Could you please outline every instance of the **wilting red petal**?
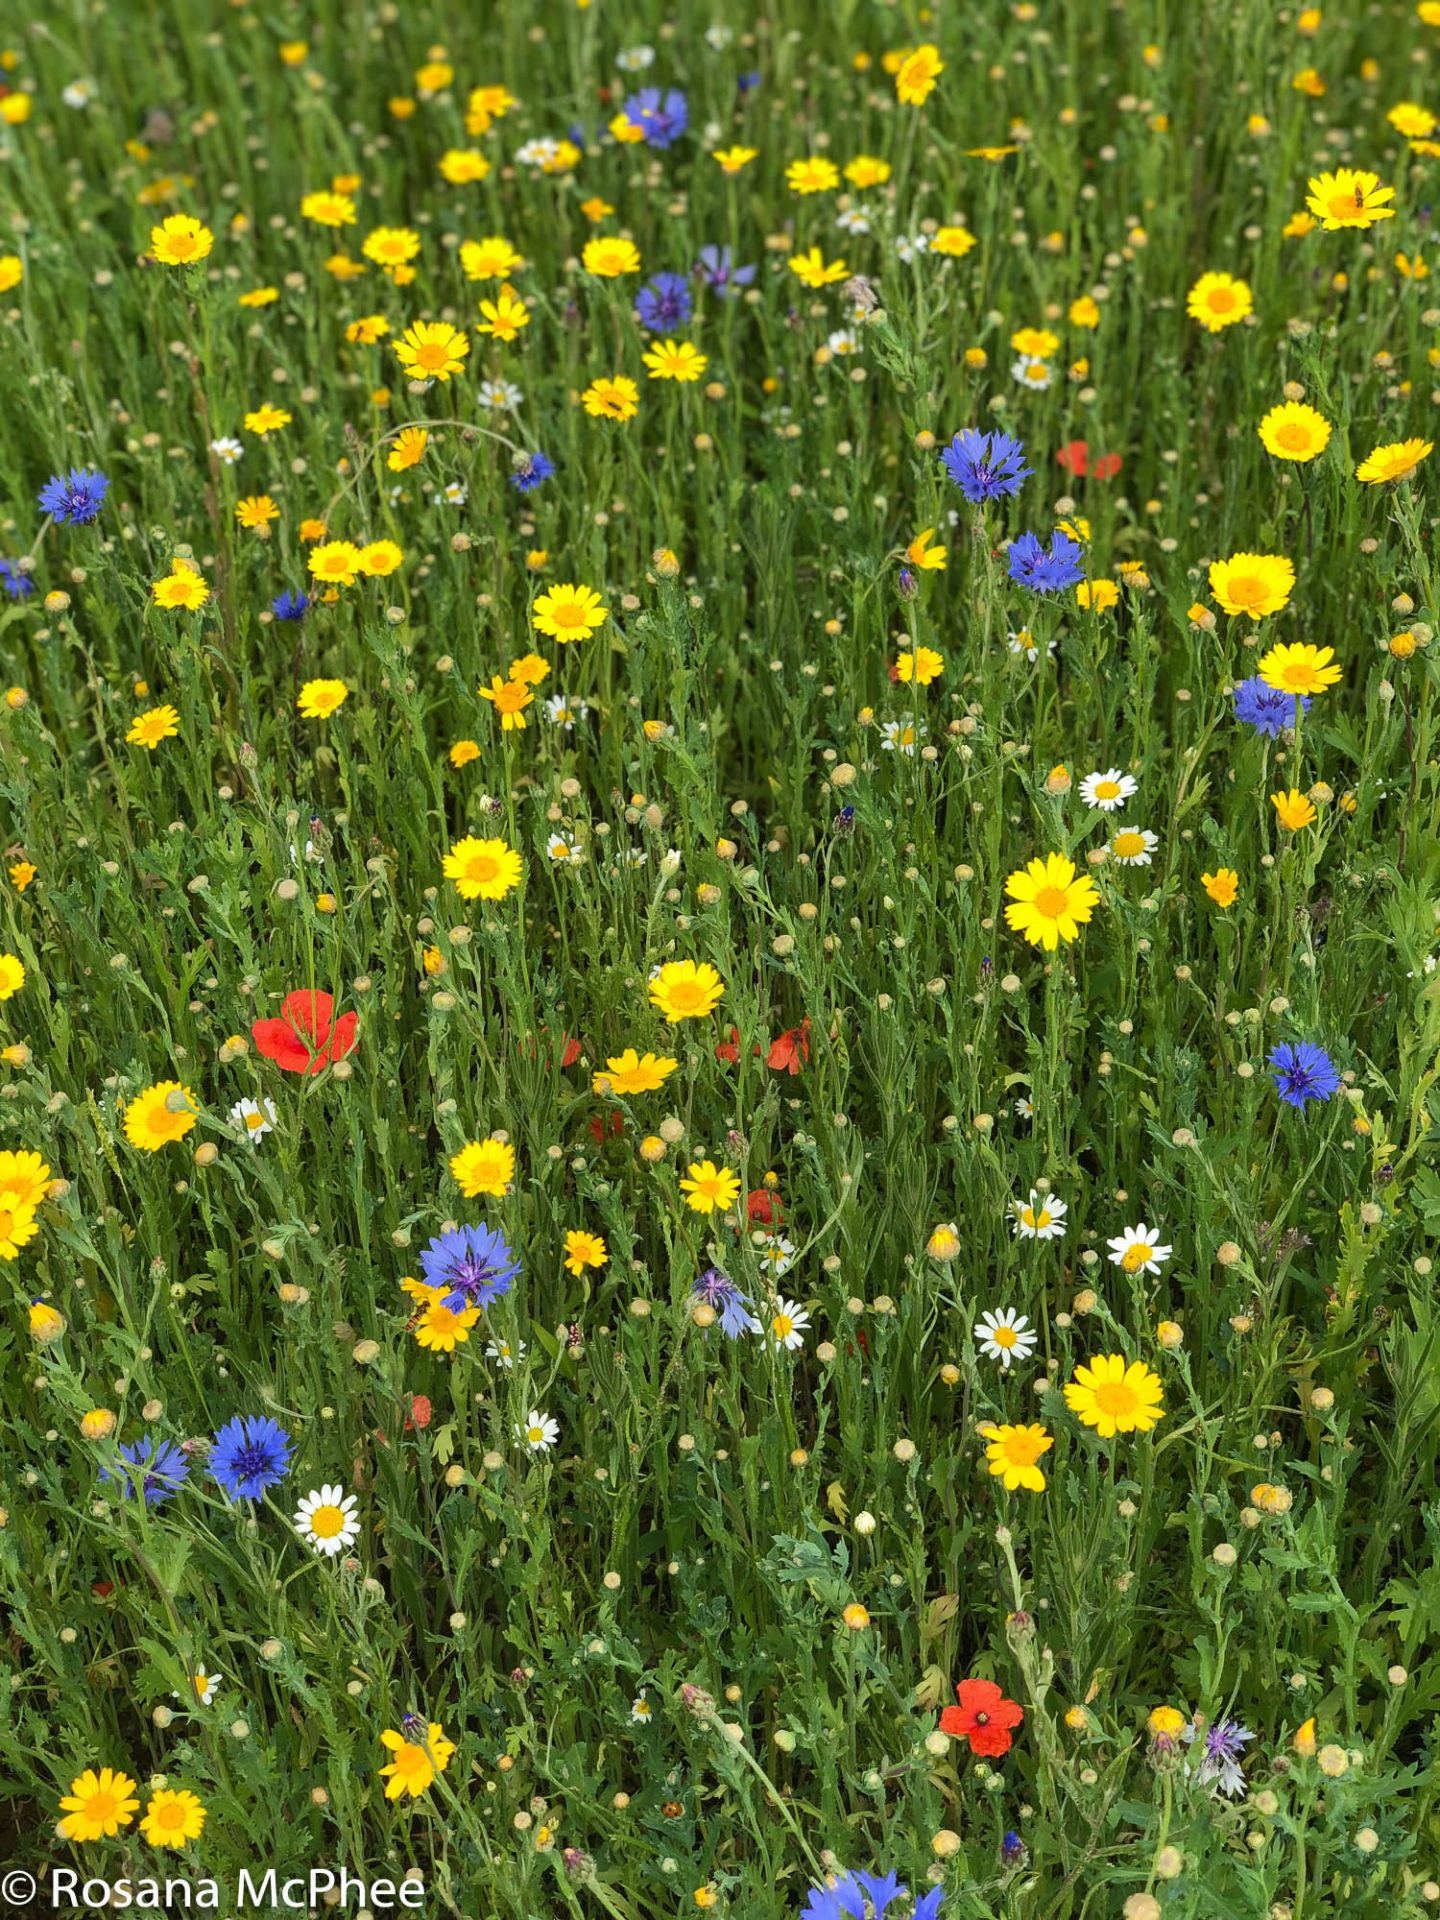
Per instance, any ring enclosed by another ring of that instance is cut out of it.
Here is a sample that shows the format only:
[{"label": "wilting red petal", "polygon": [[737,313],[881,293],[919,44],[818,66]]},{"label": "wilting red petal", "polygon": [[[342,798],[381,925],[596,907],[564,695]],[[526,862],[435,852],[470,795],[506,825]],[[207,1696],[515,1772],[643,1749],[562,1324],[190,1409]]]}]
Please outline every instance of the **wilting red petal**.
[{"label": "wilting red petal", "polygon": [[779,1195],[768,1189],[762,1188],[751,1191],[747,1197],[747,1219],[749,1223],[770,1226],[783,1224],[785,1216]]},{"label": "wilting red petal", "polygon": [[619,1111],[613,1111],[607,1120],[601,1115],[594,1115],[589,1122],[590,1131],[598,1146],[603,1145],[607,1134],[612,1137],[620,1135],[623,1131],[623,1117]]},{"label": "wilting red petal", "polygon": [[785,1070],[794,1076],[799,1073],[803,1064],[809,1061],[809,1021],[807,1017],[800,1027],[783,1032],[772,1044],[766,1059],[766,1065],[775,1070]]},{"label": "wilting red petal", "polygon": [[433,1409],[429,1397],[422,1394],[416,1394],[412,1396],[410,1413],[405,1422],[406,1429],[426,1429],[431,1422]]},{"label": "wilting red petal", "polygon": [[572,1066],[581,1057],[582,1049],[580,1042],[562,1034],[563,1051],[561,1062],[562,1069]]},{"label": "wilting red petal", "polygon": [[715,1049],[716,1058],[733,1064],[738,1062],[738,1027],[732,1026],[730,1030],[731,1036],[729,1041],[718,1044]]},{"label": "wilting red petal", "polygon": [[1080,477],[1084,477],[1088,470],[1088,443],[1084,440],[1072,440],[1059,449],[1056,454],[1057,462],[1066,470]]}]

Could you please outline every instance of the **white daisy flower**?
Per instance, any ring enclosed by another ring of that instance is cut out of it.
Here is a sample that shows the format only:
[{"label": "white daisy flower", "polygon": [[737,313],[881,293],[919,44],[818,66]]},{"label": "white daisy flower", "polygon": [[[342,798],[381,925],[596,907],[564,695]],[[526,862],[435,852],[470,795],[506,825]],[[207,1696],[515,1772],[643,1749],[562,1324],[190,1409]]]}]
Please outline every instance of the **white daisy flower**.
[{"label": "white daisy flower", "polygon": [[1021,1095],[1016,1097],[1013,1103],[1013,1111],[1016,1118],[1028,1121],[1033,1119],[1034,1111],[1033,1103],[1025,1096]]},{"label": "white daisy flower", "polygon": [[1158,845],[1158,838],[1153,832],[1131,828],[1118,829],[1109,849],[1112,858],[1120,865],[1150,866],[1153,852]]},{"label": "white daisy flower", "polygon": [[871,233],[871,218],[869,209],[862,206],[854,206],[838,213],[836,217],[836,226],[843,232],[850,235],[861,235]]},{"label": "white daisy flower", "polygon": [[717,23],[705,29],[704,38],[713,51],[722,51],[732,43],[734,36],[734,29],[726,24]]},{"label": "white daisy flower", "polygon": [[1169,1258],[1173,1250],[1172,1246],[1160,1244],[1158,1230],[1151,1229],[1143,1221],[1133,1228],[1126,1228],[1121,1235],[1107,1240],[1112,1262],[1131,1275],[1141,1272],[1158,1273],[1162,1262]]},{"label": "white daisy flower", "polygon": [[344,1494],[340,1485],[325,1485],[306,1495],[295,1512],[294,1524],[298,1533],[317,1553],[332,1557],[354,1544],[360,1532],[360,1520],[355,1512],[356,1496]]},{"label": "white daisy flower", "polygon": [[233,437],[220,437],[210,442],[210,449],[225,465],[234,465],[242,456],[244,449],[241,441]]},{"label": "white daisy flower", "polygon": [[[881,746],[884,751],[898,751],[912,758],[916,751],[917,731],[914,722],[890,720],[883,723],[881,730],[882,735]],[[923,736],[923,725],[920,730]]]},{"label": "white daisy flower", "polygon": [[501,1338],[488,1343],[485,1349],[485,1357],[505,1370],[512,1370],[519,1360],[523,1360],[527,1350],[526,1343],[518,1339],[512,1343]]},{"label": "white daisy flower", "polygon": [[997,1360],[1006,1371],[1014,1359],[1027,1360],[1037,1345],[1038,1337],[1025,1316],[1007,1308],[997,1313],[988,1311],[982,1314],[974,1332],[974,1337],[986,1357]]},{"label": "white daisy flower", "polygon": [[553,1418],[536,1409],[532,1409],[522,1422],[515,1423],[514,1432],[516,1440],[536,1453],[545,1453],[553,1449],[559,1437],[559,1425]]},{"label": "white daisy flower", "polygon": [[82,109],[88,105],[94,96],[95,90],[90,82],[84,80],[70,83],[63,89],[61,97],[64,104],[73,109]]},{"label": "white daisy flower", "polygon": [[640,868],[646,864],[648,856],[646,849],[636,848],[628,848],[622,851],[618,864],[631,868]]},{"label": "white daisy flower", "polygon": [[1137,782],[1129,775],[1116,768],[1112,768],[1105,772],[1094,772],[1085,777],[1080,786],[1080,796],[1089,807],[1106,812],[1114,811],[1137,792]]},{"label": "white daisy flower", "polygon": [[554,163],[559,154],[559,143],[552,137],[540,137],[524,143],[517,151],[514,157],[518,164],[539,168],[543,168]]},{"label": "white daisy flower", "polygon": [[468,497],[467,489],[460,482],[452,481],[444,487],[442,497],[447,503],[458,506],[464,506]]},{"label": "white daisy flower", "polygon": [[[1030,663],[1036,662],[1040,656],[1040,649],[1031,630],[1026,627],[1008,635],[1009,649],[1013,655],[1025,655]],[[1045,643],[1046,658],[1054,656],[1057,642],[1052,638]]]},{"label": "white daisy flower", "polygon": [[921,234],[902,236],[895,241],[895,250],[902,262],[909,263],[928,252],[930,247],[929,235]]},{"label": "white daisy flower", "polygon": [[827,345],[832,353],[838,355],[847,355],[857,353],[861,350],[861,344],[858,336],[852,328],[842,328],[831,332],[827,338]]},{"label": "white daisy flower", "polygon": [[1045,390],[1051,383],[1054,374],[1049,364],[1044,360],[1033,356],[1021,355],[1013,364],[1011,370],[1013,378],[1021,385],[1032,390]]},{"label": "white daisy flower", "polygon": [[557,693],[545,698],[544,707],[547,719],[567,731],[572,731],[577,720],[584,720],[589,713],[588,703],[581,699],[572,699],[563,694]]},{"label": "white daisy flower", "polygon": [[618,51],[615,60],[616,67],[624,72],[637,72],[645,70],[653,64],[655,57],[655,49],[646,43]]},{"label": "white daisy flower", "polygon": [[804,1347],[803,1333],[810,1325],[809,1315],[799,1303],[777,1297],[770,1321],[770,1330],[778,1345],[785,1349],[793,1351]]},{"label": "white daisy flower", "polygon": [[632,1702],[630,1717],[633,1723],[645,1725],[653,1724],[654,1710],[646,1697],[646,1689],[642,1688]]},{"label": "white daisy flower", "polygon": [[568,862],[577,852],[575,840],[557,832],[550,835],[546,844],[547,852],[552,861],[558,864]]},{"label": "white daisy flower", "polygon": [[794,1244],[788,1237],[769,1232],[756,1236],[760,1260],[771,1280],[777,1279],[789,1271],[794,1263],[796,1252]]},{"label": "white daisy flower", "polygon": [[1028,1205],[1012,1201],[1014,1237],[1046,1239],[1063,1237],[1068,1204],[1049,1193],[1042,1197],[1037,1189],[1032,1188]]},{"label": "white daisy flower", "polygon": [[[210,1706],[216,1697],[222,1676],[218,1674],[208,1674],[203,1665],[197,1664],[191,1677],[191,1686],[196,1704],[203,1706]],[[177,1699],[183,1697],[176,1691],[171,1697]]]},{"label": "white daisy flower", "polygon": [[241,1099],[230,1109],[228,1117],[232,1125],[245,1129],[252,1143],[256,1145],[263,1136],[273,1130],[278,1118],[274,1102],[266,1096],[260,1103],[246,1097]]},{"label": "white daisy flower", "polygon": [[476,396],[480,404],[498,410],[516,409],[524,403],[521,389],[510,382],[502,379],[488,379],[480,382],[476,390]]}]

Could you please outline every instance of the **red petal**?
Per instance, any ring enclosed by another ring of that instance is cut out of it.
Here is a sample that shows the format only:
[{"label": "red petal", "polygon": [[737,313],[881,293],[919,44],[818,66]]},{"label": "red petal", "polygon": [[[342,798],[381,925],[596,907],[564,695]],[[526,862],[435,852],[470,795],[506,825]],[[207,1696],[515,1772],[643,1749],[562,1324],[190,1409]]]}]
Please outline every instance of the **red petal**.
[{"label": "red petal", "polygon": [[1094,477],[1101,479],[1108,479],[1120,471],[1123,463],[1121,454],[1107,454],[1098,457],[1092,470]]},{"label": "red petal", "polygon": [[333,998],[327,991],[295,990],[286,996],[282,1006],[282,1015],[298,1033],[309,1039],[312,1045],[322,1045],[329,1033],[333,1008]]},{"label": "red petal", "polygon": [[334,1024],[330,1039],[328,1057],[333,1060],[344,1058],[355,1046],[358,1017],[352,1010],[341,1016]]},{"label": "red petal", "polygon": [[304,1044],[287,1021],[277,1018],[259,1020],[252,1025],[251,1036],[259,1052],[265,1057],[275,1061],[284,1071],[305,1072],[309,1070],[312,1056],[310,1048]]}]

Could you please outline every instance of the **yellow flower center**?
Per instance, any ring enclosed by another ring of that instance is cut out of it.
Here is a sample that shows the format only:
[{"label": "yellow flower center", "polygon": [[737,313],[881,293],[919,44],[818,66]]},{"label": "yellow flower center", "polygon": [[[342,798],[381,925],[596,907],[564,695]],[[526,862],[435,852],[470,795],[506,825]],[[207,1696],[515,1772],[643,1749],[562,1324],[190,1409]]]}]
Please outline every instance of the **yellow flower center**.
[{"label": "yellow flower center", "polygon": [[428,372],[435,373],[446,367],[449,360],[449,346],[444,343],[426,342],[417,348],[415,354],[415,364]]},{"label": "yellow flower center", "polygon": [[1043,1433],[1035,1434],[1020,1432],[1008,1436],[1001,1444],[1003,1456],[1010,1464],[1017,1466],[1031,1466],[1045,1449],[1044,1442],[1046,1437]]},{"label": "yellow flower center", "polygon": [[1288,452],[1302,452],[1308,450],[1310,443],[1310,433],[1308,427],[1299,422],[1288,422],[1277,428],[1275,436],[1278,444]]},{"label": "yellow flower center", "polygon": [[1121,1264],[1125,1272],[1133,1274],[1146,1264],[1151,1257],[1152,1249],[1150,1245],[1142,1242],[1129,1247],[1123,1256]]},{"label": "yellow flower center", "polygon": [[1094,791],[1097,799],[1110,799],[1119,798],[1121,791],[1120,784],[1112,780],[1102,780],[1097,782]]},{"label": "yellow flower center", "polygon": [[1266,590],[1264,581],[1257,576],[1232,576],[1228,583],[1229,598],[1237,604],[1248,609],[1257,607],[1264,599]]},{"label": "yellow flower center", "polygon": [[553,625],[559,628],[572,629],[586,625],[584,610],[578,604],[566,603],[552,608],[550,617]]},{"label": "yellow flower center", "polygon": [[1099,1413],[1117,1420],[1133,1412],[1138,1403],[1134,1391],[1122,1380],[1107,1382],[1095,1388],[1093,1393],[1094,1403]]},{"label": "yellow flower center", "polygon": [[335,1537],[343,1531],[345,1523],[345,1515],[340,1507],[327,1503],[316,1508],[310,1518],[310,1529],[317,1538],[330,1539]]},{"label": "yellow flower center", "polygon": [[482,885],[491,883],[497,878],[499,871],[499,864],[491,854],[474,854],[466,861],[465,878],[469,881]]},{"label": "yellow flower center", "polygon": [[1363,198],[1358,204],[1354,192],[1347,192],[1342,194],[1333,195],[1327,204],[1329,217],[1341,222],[1353,222],[1359,213],[1363,212]]},{"label": "yellow flower center", "polygon": [[114,1795],[108,1792],[97,1792],[89,1800],[84,1810],[87,1817],[98,1823],[106,1823],[116,1818],[117,1812],[117,1801]]},{"label": "yellow flower center", "polygon": [[1045,885],[1038,890],[1033,901],[1034,910],[1043,918],[1049,920],[1057,920],[1066,914],[1068,907],[1068,898],[1066,890],[1056,885]]},{"label": "yellow flower center", "polygon": [[1237,298],[1233,290],[1227,287],[1217,287],[1211,289],[1207,295],[1207,303],[1212,313],[1219,315],[1233,311],[1237,304]]},{"label": "yellow flower center", "polygon": [[794,1321],[788,1314],[780,1313],[775,1316],[772,1322],[773,1331],[778,1339],[783,1340],[789,1337],[794,1330]]},{"label": "yellow flower center", "polygon": [[703,990],[698,981],[687,979],[672,985],[669,989],[669,998],[672,1006],[679,1011],[694,1011],[699,1007],[703,999]]},{"label": "yellow flower center", "polygon": [[1114,851],[1117,857],[1126,858],[1144,851],[1145,844],[1143,834],[1131,831],[1117,834],[1114,844]]},{"label": "yellow flower center", "polygon": [[186,1810],[183,1804],[177,1801],[170,1801],[156,1808],[153,1814],[154,1823],[164,1830],[174,1832],[184,1827],[186,1819]]},{"label": "yellow flower center", "polygon": [[1014,1329],[1008,1326],[998,1326],[992,1331],[991,1338],[993,1344],[1006,1349],[1013,1348],[1017,1343],[1017,1335]]},{"label": "yellow flower center", "polygon": [[244,1115],[244,1124],[249,1131],[257,1131],[262,1128],[265,1123],[264,1113],[258,1110]]},{"label": "yellow flower center", "polygon": [[1281,674],[1287,689],[1302,694],[1311,683],[1311,669],[1304,663],[1295,662],[1286,665]]}]

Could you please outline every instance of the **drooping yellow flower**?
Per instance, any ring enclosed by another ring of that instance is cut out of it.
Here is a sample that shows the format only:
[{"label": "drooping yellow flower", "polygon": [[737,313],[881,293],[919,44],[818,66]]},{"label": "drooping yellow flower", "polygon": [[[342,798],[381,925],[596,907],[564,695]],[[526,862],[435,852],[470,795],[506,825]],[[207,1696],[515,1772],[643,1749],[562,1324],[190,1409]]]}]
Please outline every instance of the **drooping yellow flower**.
[{"label": "drooping yellow flower", "polygon": [[192,1091],[175,1081],[165,1081],[149,1087],[124,1107],[124,1132],[131,1144],[141,1150],[154,1152],[180,1139],[195,1126],[197,1118]]},{"label": "drooping yellow flower", "polygon": [[141,746],[153,752],[163,740],[178,735],[180,715],[172,705],[164,705],[146,710],[135,717],[126,735],[127,743]]},{"label": "drooping yellow flower", "polygon": [[428,444],[428,432],[425,428],[411,427],[403,430],[398,434],[387,455],[387,466],[392,471],[405,471],[417,465],[423,457]]},{"label": "drooping yellow flower", "polygon": [[734,1204],[740,1192],[741,1184],[739,1175],[707,1160],[689,1165],[686,1176],[678,1183],[691,1211],[707,1215],[715,1211],[724,1211]]},{"label": "drooping yellow flower", "polygon": [[1061,940],[1071,943],[1078,937],[1079,927],[1090,920],[1100,893],[1088,875],[1077,875],[1074,863],[1059,853],[1049,853],[1044,860],[1034,859],[1024,868],[1011,873],[1004,888],[1012,903],[1005,908],[1006,923],[1032,944],[1054,952]]},{"label": "drooping yellow flower", "polygon": [[554,585],[536,599],[532,612],[532,624],[535,629],[562,644],[587,638],[604,623],[609,613],[597,591],[585,585],[568,583]]},{"label": "drooping yellow flower", "polygon": [[708,963],[684,960],[665,963],[649,985],[649,1000],[672,1025],[686,1019],[705,1017],[713,1011],[725,993],[725,986],[715,968]]},{"label": "drooping yellow flower", "polygon": [[1202,873],[1202,885],[1209,898],[1221,909],[1228,909],[1237,898],[1239,877],[1237,871],[1222,867],[1214,873]]},{"label": "drooping yellow flower", "polygon": [[502,732],[526,730],[527,724],[523,710],[533,703],[534,696],[528,684],[513,678],[503,679],[498,675],[493,675],[490,687],[481,686],[478,690],[479,697],[491,703],[501,718]]},{"label": "drooping yellow flower", "polygon": [[913,566],[923,571],[942,570],[946,567],[948,549],[942,546],[931,547],[929,543],[935,531],[934,527],[927,527],[918,534],[906,549],[907,558]]},{"label": "drooping yellow flower", "polygon": [[413,322],[395,345],[395,353],[412,378],[437,380],[443,383],[462,370],[471,346],[466,335],[444,321]]},{"label": "drooping yellow flower", "polygon": [[1249,284],[1224,272],[1211,271],[1201,276],[1190,290],[1187,300],[1187,312],[1211,333],[1216,333],[1242,320],[1253,311],[1253,298]]},{"label": "drooping yellow flower", "polygon": [[1308,797],[1297,789],[1292,789],[1275,793],[1270,796],[1271,803],[1275,808],[1280,826],[1288,832],[1298,832],[1317,818],[1317,810]]},{"label": "drooping yellow flower", "polygon": [[328,679],[314,679],[304,683],[297,699],[297,709],[303,717],[310,719],[327,719],[335,713],[348,697],[348,688],[344,680]]},{"label": "drooping yellow flower", "polygon": [[1128,1363],[1122,1355],[1102,1355],[1087,1365],[1077,1365],[1073,1380],[1064,1387],[1065,1401],[1083,1424],[1093,1427],[1101,1438],[1112,1438],[1118,1433],[1147,1432],[1164,1416],[1162,1383],[1141,1361]]},{"label": "drooping yellow flower", "polygon": [[1257,431],[1267,451],[1279,458],[1298,463],[1309,462],[1325,449],[1332,434],[1331,424],[1313,407],[1299,401],[1288,401],[1276,405],[1261,419]]},{"label": "drooping yellow flower", "polygon": [[1396,210],[1383,204],[1394,197],[1394,187],[1381,187],[1378,175],[1368,171],[1343,167],[1333,172],[1323,172],[1308,181],[1307,207],[1327,232],[1350,228],[1365,229],[1382,219],[1393,217]]},{"label": "drooping yellow flower", "polygon": [[1045,1490],[1046,1478],[1036,1463],[1042,1455],[1053,1447],[1053,1440],[1043,1425],[999,1425],[987,1424],[979,1430],[987,1442],[986,1455],[991,1475],[1002,1479],[1007,1492],[1021,1488],[1038,1492]]},{"label": "drooping yellow flower", "polygon": [[467,835],[452,846],[444,861],[444,875],[455,882],[457,890],[464,899],[502,900],[520,881],[523,868],[520,854],[502,839],[481,839]]},{"label": "drooping yellow flower", "polygon": [[207,258],[213,246],[213,233],[198,220],[189,215],[175,214],[151,229],[151,251],[156,260],[165,265],[190,265]]},{"label": "drooping yellow flower", "polygon": [[1288,602],[1295,583],[1295,568],[1287,557],[1240,552],[1226,560],[1213,562],[1208,572],[1211,590],[1225,613],[1260,618],[1283,609]]},{"label": "drooping yellow flower", "polygon": [[1317,695],[1342,679],[1342,668],[1335,662],[1334,649],[1327,647],[1321,648],[1309,643],[1281,643],[1270,649],[1258,662],[1258,672],[1267,687],[1298,697]]},{"label": "drooping yellow flower", "polygon": [[1356,477],[1363,482],[1376,485],[1411,478],[1417,466],[1433,451],[1433,443],[1416,438],[1376,447],[1356,469]]},{"label": "drooping yellow flower", "polygon": [[934,44],[926,43],[918,48],[905,59],[896,74],[896,94],[902,104],[921,105],[928,98],[944,65]]},{"label": "drooping yellow flower", "polygon": [[483,1194],[503,1197],[514,1175],[516,1159],[515,1149],[508,1143],[492,1137],[482,1141],[470,1142],[450,1159],[450,1170],[465,1197],[474,1198]]}]

